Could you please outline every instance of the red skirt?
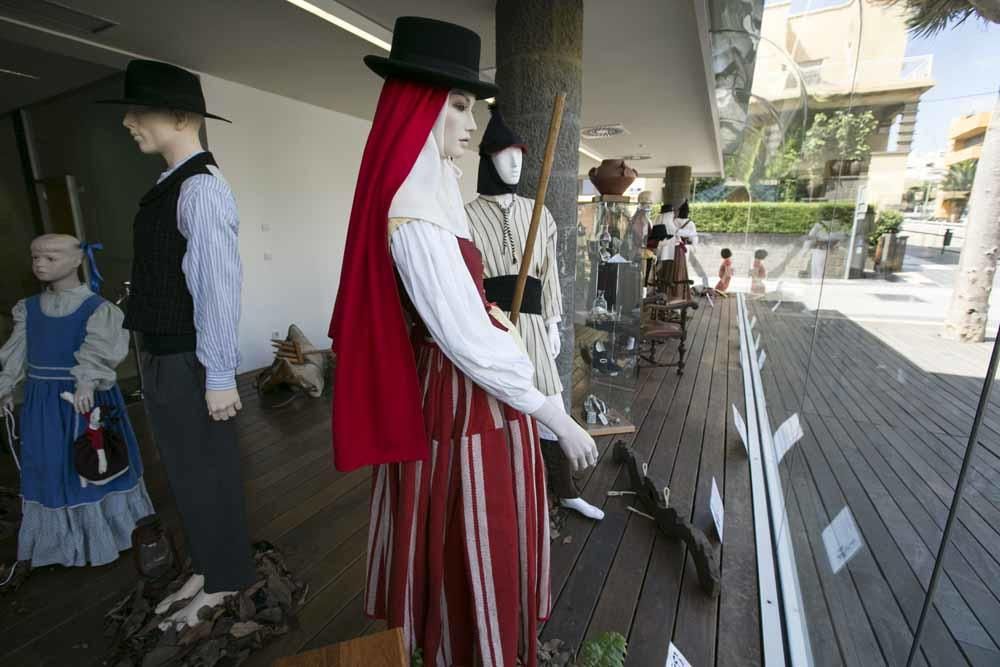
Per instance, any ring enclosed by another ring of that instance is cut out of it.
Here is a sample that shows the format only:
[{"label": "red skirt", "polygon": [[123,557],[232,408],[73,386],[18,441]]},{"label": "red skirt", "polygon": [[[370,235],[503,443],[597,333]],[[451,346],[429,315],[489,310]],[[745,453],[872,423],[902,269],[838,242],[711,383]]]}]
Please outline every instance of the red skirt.
[{"label": "red skirt", "polygon": [[421,648],[426,666],[471,666],[476,656],[484,667],[536,666],[538,622],[547,618],[551,604],[549,574],[549,526],[544,467],[534,420],[498,402],[460,372],[434,344],[429,343],[417,347],[417,369],[422,381],[424,418],[430,442],[430,460],[377,466],[373,478],[364,612],[373,617],[385,619],[390,627],[401,627],[409,652]]}]

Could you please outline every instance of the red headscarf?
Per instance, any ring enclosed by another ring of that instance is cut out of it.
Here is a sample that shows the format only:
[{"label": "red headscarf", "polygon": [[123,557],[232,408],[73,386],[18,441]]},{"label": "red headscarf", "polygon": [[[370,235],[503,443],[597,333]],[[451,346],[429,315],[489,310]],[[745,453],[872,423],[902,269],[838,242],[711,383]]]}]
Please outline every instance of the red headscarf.
[{"label": "red headscarf", "polygon": [[449,89],[389,78],[383,86],[360,167],[349,224],[340,282],[329,333],[337,353],[334,387],[332,426],[335,467],[344,472],[366,465],[427,459],[428,451],[421,406],[421,395],[415,362],[388,245],[388,211],[395,194],[409,174],[446,101]]}]

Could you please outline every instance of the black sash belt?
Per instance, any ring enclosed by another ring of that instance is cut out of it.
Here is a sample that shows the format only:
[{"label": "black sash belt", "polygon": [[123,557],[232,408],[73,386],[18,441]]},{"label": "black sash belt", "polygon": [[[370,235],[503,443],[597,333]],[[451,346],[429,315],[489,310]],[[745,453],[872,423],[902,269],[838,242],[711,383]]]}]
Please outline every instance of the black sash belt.
[{"label": "black sash belt", "polygon": [[[511,312],[513,297],[518,276],[512,274],[485,279],[484,284],[487,300],[496,304],[502,311]],[[524,314],[542,315],[542,282],[537,278],[529,276],[525,285],[520,312]]]},{"label": "black sash belt", "polygon": [[163,356],[187,352],[191,352],[196,351],[197,345],[197,334],[165,335],[142,334],[141,339],[141,345],[143,350],[154,356]]}]

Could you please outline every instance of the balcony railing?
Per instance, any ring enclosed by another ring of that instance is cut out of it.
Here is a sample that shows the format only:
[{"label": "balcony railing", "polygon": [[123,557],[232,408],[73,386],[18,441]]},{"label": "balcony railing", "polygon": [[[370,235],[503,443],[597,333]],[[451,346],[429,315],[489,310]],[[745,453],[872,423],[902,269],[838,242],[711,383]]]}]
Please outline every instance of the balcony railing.
[{"label": "balcony railing", "polygon": [[[855,60],[838,60],[828,59],[819,64],[799,67],[798,71],[807,91],[831,93],[863,88],[867,89],[883,87],[889,88],[903,83],[928,81],[932,78],[933,54],[927,55],[860,60],[855,71]],[[776,59],[759,60],[754,83],[754,93],[767,97],[785,94],[799,87],[799,75],[788,66]]]}]

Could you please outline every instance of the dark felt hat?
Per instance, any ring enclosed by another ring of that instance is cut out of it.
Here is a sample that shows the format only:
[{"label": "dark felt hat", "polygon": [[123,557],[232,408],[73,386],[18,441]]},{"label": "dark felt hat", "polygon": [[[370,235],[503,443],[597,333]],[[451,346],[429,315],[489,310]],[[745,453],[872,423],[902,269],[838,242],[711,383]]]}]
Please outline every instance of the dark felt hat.
[{"label": "dark felt hat", "polygon": [[231,122],[227,119],[207,112],[204,97],[199,78],[193,73],[170,64],[154,61],[137,59],[129,62],[125,73],[124,96],[119,99],[97,101],[102,104],[132,105],[196,113],[207,118]]},{"label": "dark felt hat", "polygon": [[479,98],[494,97],[498,91],[496,85],[479,79],[480,37],[475,32],[454,24],[421,17],[398,17],[395,23],[389,57],[370,55],[363,58],[366,65],[383,78],[391,77],[425,83],[430,85],[467,90]]}]

